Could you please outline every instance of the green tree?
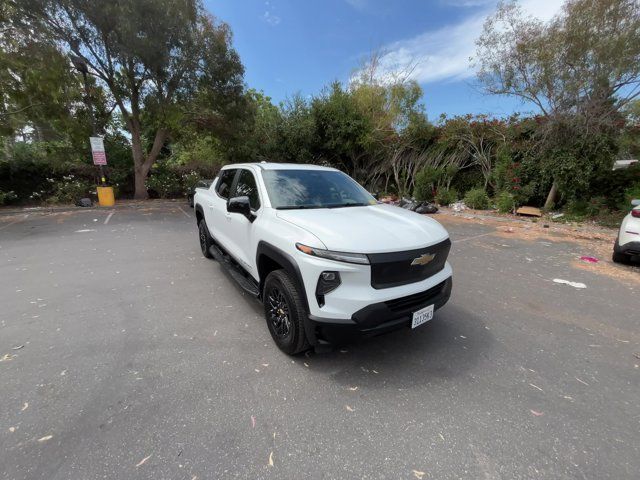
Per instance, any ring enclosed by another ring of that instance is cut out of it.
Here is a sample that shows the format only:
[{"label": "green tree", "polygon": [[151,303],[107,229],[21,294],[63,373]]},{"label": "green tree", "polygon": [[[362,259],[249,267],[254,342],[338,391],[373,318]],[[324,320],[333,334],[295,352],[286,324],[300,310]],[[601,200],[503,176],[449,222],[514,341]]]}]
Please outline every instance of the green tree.
[{"label": "green tree", "polygon": [[[610,165],[616,152],[610,148],[620,120],[620,110],[640,94],[640,4],[635,0],[567,0],[560,14],[546,23],[525,16],[515,1],[501,3],[495,15],[487,19],[482,36],[478,39],[476,60],[479,79],[488,93],[514,96],[537,107],[541,116],[538,137],[540,153],[553,180],[553,185],[547,197],[546,207],[553,205],[559,187],[569,194],[575,194],[589,184],[589,176]],[[593,136],[603,137],[594,143]]]},{"label": "green tree", "polygon": [[217,21],[205,11],[200,0],[124,0],[116,2],[105,2],[101,0],[23,0],[16,4],[21,16],[23,28],[58,43],[88,65],[89,72],[108,93],[118,109],[130,134],[135,178],[135,198],[146,198],[145,178],[156,160],[169,136],[186,121],[193,119],[190,108],[199,100],[199,105],[207,104],[211,108],[206,117],[220,117],[233,108],[235,98],[241,98],[243,90],[243,67],[237,54],[231,46],[231,34],[227,25]]}]

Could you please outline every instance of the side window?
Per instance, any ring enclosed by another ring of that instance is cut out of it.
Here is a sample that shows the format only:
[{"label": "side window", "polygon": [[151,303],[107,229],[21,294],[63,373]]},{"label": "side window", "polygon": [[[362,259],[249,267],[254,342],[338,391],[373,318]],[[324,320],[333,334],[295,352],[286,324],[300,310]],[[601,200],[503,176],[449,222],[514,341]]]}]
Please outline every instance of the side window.
[{"label": "side window", "polygon": [[220,171],[220,177],[216,187],[217,194],[223,198],[228,199],[230,191],[235,174],[237,170],[235,169],[231,169],[227,170]]},{"label": "side window", "polygon": [[252,172],[245,169],[241,169],[233,196],[245,196],[249,197],[250,205],[252,210],[257,210],[260,206],[260,201],[256,181]]}]

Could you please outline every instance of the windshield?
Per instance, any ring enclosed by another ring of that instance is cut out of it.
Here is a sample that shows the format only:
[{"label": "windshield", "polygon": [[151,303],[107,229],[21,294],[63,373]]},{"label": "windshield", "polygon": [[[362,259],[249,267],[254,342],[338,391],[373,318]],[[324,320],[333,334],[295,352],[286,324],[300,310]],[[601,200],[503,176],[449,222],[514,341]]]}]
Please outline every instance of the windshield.
[{"label": "windshield", "polygon": [[375,199],[362,187],[347,175],[339,171],[323,170],[264,170],[262,174],[272,206],[278,209],[327,208],[334,208],[371,205],[376,203]]}]

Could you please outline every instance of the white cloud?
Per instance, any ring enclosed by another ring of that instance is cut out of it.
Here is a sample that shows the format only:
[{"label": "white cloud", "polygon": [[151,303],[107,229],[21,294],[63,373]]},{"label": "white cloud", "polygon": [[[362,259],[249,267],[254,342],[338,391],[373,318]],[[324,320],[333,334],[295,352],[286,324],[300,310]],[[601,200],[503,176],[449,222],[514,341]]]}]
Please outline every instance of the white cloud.
[{"label": "white cloud", "polygon": [[262,14],[262,19],[267,23],[272,26],[276,26],[277,25],[281,22],[281,18],[278,16],[274,14],[269,11],[265,11],[263,15]]},{"label": "white cloud", "polygon": [[493,0],[441,0],[441,4],[442,3],[448,6],[466,8],[485,6],[489,4],[494,4]]},{"label": "white cloud", "polygon": [[275,6],[273,5],[268,0],[264,2],[264,4],[266,9],[261,17],[263,21],[272,26],[276,26],[281,23],[281,18],[275,14]]},{"label": "white cloud", "polygon": [[364,10],[367,4],[367,0],[345,0],[350,6],[358,10]]},{"label": "white cloud", "polygon": [[[495,1],[490,7],[469,16],[458,23],[427,31],[412,38],[398,41],[382,47],[384,54],[381,60],[382,73],[406,69],[408,65],[416,65],[409,77],[421,83],[426,83],[448,79],[452,80],[468,78],[474,75],[469,60],[475,53],[475,41],[481,34],[485,18],[493,12],[495,7]],[[543,20],[547,20],[553,17],[560,9],[564,0],[525,0],[520,3],[526,12]],[[473,2],[477,3],[481,0],[467,0],[468,3]],[[460,0],[455,3],[462,4],[465,0]]]}]

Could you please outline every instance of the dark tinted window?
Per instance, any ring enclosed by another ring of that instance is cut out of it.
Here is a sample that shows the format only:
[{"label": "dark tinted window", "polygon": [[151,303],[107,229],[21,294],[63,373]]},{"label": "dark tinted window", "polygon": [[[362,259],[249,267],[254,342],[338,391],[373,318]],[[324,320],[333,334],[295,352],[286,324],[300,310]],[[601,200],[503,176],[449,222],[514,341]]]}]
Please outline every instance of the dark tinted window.
[{"label": "dark tinted window", "polygon": [[367,191],[351,178],[342,172],[331,170],[265,170],[262,174],[272,206],[281,209],[306,208],[334,208],[371,205],[377,203]]},{"label": "dark tinted window", "polygon": [[260,201],[257,187],[254,175],[249,170],[241,169],[233,196],[245,196],[249,197],[251,209],[256,211],[260,206]]},{"label": "dark tinted window", "polygon": [[234,177],[237,170],[235,169],[231,169],[229,170],[224,170],[220,172],[220,177],[217,184],[216,188],[217,194],[226,199],[229,197],[230,188],[231,188]]}]

